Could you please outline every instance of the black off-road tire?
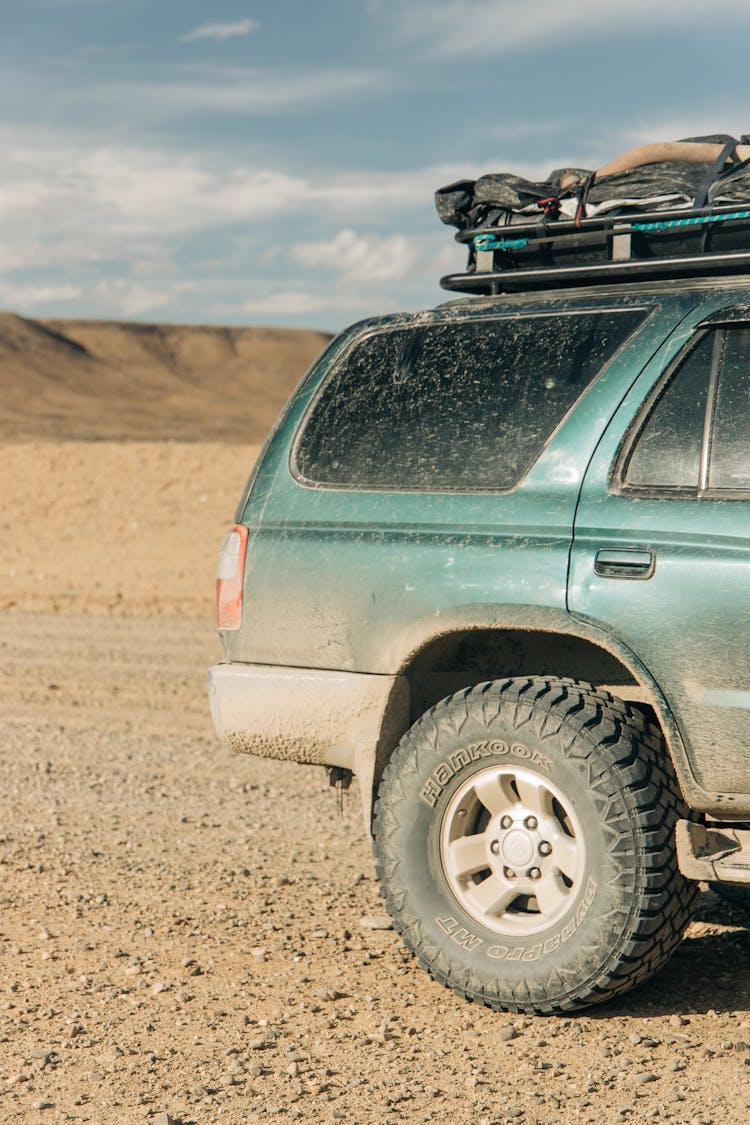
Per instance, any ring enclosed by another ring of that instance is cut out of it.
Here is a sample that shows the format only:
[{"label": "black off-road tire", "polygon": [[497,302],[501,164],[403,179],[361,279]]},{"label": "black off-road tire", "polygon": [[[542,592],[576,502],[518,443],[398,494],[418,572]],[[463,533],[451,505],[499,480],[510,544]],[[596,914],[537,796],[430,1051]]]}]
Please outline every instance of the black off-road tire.
[{"label": "black off-road tire", "polygon": [[[698,889],[678,871],[674,840],[674,822],[686,813],[661,733],[639,710],[588,685],[572,681],[534,678],[490,682],[459,693],[433,707],[406,733],[385,770],[375,809],[374,838],[382,893],[399,932],[429,974],[464,997],[497,1009],[541,1014],[573,1010],[625,993],[660,969],[681,940]],[[518,884],[524,892],[507,906],[496,906],[497,889],[507,898]],[[542,813],[530,817],[527,797],[512,804],[519,793],[538,800]],[[477,858],[478,848],[487,850],[486,871]],[[545,895],[536,899],[531,892],[545,885]]]}]

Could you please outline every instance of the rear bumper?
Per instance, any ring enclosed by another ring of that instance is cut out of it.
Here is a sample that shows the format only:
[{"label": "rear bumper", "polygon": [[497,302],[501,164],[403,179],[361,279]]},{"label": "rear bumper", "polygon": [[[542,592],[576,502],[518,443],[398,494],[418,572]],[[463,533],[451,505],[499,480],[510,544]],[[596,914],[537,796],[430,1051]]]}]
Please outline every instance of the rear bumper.
[{"label": "rear bumper", "polygon": [[374,754],[386,716],[405,725],[408,712],[408,693],[404,677],[250,664],[227,663],[214,666],[209,672],[209,696],[213,721],[219,736],[236,750],[264,757],[316,764],[337,765],[357,771],[357,759],[360,754]]}]

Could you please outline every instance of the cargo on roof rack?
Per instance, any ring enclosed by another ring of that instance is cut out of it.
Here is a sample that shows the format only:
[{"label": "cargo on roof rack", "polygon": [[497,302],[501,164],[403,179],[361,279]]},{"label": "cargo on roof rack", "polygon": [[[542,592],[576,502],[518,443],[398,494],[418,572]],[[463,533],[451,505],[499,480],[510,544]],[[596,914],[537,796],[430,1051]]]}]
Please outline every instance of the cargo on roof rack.
[{"label": "cargo on roof rack", "polygon": [[583,286],[623,280],[651,280],[721,275],[750,272],[750,209],[734,207],[665,210],[567,221],[541,219],[504,227],[486,227],[458,231],[455,240],[468,246],[467,271],[442,277],[443,289],[476,294],[493,294],[540,288]]}]

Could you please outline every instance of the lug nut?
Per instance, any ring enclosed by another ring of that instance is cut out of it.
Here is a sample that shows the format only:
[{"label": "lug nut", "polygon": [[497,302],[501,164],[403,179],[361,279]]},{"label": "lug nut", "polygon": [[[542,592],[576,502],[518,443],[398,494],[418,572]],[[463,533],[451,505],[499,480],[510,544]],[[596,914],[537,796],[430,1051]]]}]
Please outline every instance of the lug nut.
[{"label": "lug nut", "polygon": [[552,852],[552,845],[546,841],[542,841],[539,845],[538,850],[541,856],[549,856]]},{"label": "lug nut", "polygon": [[502,817],[500,824],[502,829],[508,829],[512,826],[513,822],[512,817],[506,815]]},{"label": "lug nut", "polygon": [[500,850],[500,845],[498,840],[493,840],[490,845],[490,849],[492,854],[497,855]]},{"label": "lug nut", "polygon": [[532,867],[528,872],[528,876],[532,879],[539,879],[541,876],[541,870],[537,867]]},{"label": "lug nut", "polygon": [[538,824],[537,818],[533,816],[528,816],[525,820],[525,827],[529,830],[533,830],[537,828]]},{"label": "lug nut", "polygon": [[509,867],[505,867],[503,871],[505,878],[510,880],[516,878],[515,874]]}]

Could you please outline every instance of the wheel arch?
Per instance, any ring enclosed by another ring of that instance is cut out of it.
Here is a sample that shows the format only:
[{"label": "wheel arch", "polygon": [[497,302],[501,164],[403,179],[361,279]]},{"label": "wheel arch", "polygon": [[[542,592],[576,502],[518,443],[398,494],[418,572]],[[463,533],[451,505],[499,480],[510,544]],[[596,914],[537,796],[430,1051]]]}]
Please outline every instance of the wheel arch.
[{"label": "wheel arch", "polygon": [[464,688],[470,688],[488,680],[545,676],[583,681],[646,710],[662,732],[686,804],[708,811],[716,804],[716,795],[708,794],[696,782],[677,723],[653,676],[627,647],[600,630],[566,617],[564,624],[551,621],[530,628],[517,625],[482,627],[454,627],[430,636],[404,658],[398,671],[399,682],[408,694],[400,691],[398,708],[386,708],[376,748],[362,748],[357,755],[366,828],[371,829],[373,804],[386,766],[406,729],[440,700]]}]

